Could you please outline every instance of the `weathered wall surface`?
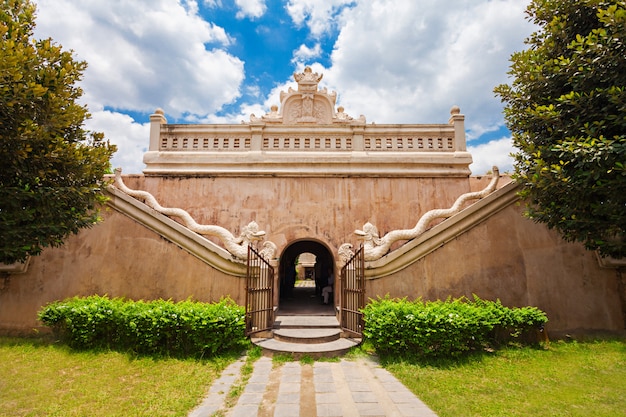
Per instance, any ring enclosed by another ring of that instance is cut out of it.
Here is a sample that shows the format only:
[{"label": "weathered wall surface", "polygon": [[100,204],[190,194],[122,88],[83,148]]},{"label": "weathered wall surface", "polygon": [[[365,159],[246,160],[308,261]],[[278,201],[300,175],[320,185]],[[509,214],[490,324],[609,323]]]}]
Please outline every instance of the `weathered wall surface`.
[{"label": "weathered wall surface", "polygon": [[200,301],[217,301],[223,296],[228,295],[240,304],[245,302],[243,279],[225,275],[121,213],[109,209],[104,212],[105,221],[70,238],[62,247],[46,249],[41,255],[32,258],[27,273],[11,275],[0,282],[0,333],[27,333],[40,326],[36,319],[37,312],[45,303],[74,296],[84,296],[97,294],[134,299],[172,299],[177,301],[189,298]]},{"label": "weathered wall surface", "polygon": [[[563,242],[557,234],[522,217],[520,207],[513,204],[400,272],[367,282],[367,297],[388,294],[401,297],[433,299],[475,294],[486,299],[500,298],[508,306],[536,305],[546,311],[550,319],[549,330],[565,331],[576,329],[624,330],[616,270],[599,268],[594,254],[583,249],[580,245]],[[367,221],[377,225],[381,236],[391,230],[413,227],[421,215],[432,208],[448,208],[462,193],[483,189],[489,178],[477,181],[460,178],[412,179],[404,178],[276,178],[264,177],[232,178],[171,178],[128,176],[124,180],[130,188],[145,190],[153,194],[163,206],[184,208],[200,223],[221,225],[237,235],[243,226],[254,220],[267,232],[265,238],[277,244],[279,257],[284,248],[300,238],[324,242],[337,257],[337,248],[344,242],[358,243],[353,232]],[[243,279],[222,273],[123,214],[109,208],[104,214],[104,222],[69,238],[63,247],[46,249],[41,256],[32,258],[27,272],[0,279],[0,333],[27,332],[38,326],[35,313],[47,302],[77,295],[105,294],[134,299],[194,299],[202,301],[216,301],[227,295],[242,305],[245,299]]]},{"label": "weathered wall surface", "polygon": [[513,204],[407,268],[390,276],[366,281],[367,296],[372,298],[387,294],[396,297],[422,298],[428,300],[477,295],[485,299],[499,299],[507,306],[537,306],[547,313],[550,321],[548,329],[560,332],[583,330],[604,330],[619,331],[625,329],[619,293],[619,278],[615,269],[600,268],[595,254],[586,250],[579,244],[565,242],[554,232],[523,217],[519,204]]},{"label": "weathered wall surface", "polygon": [[470,191],[469,179],[461,177],[435,178],[334,178],[204,177],[195,178],[130,176],[123,179],[129,188],[145,190],[154,195],[162,206],[184,208],[198,223],[219,225],[238,235],[242,227],[254,219],[267,234],[265,238],[277,244],[279,253],[289,243],[297,239],[316,239],[327,244],[336,251],[342,243],[355,241],[354,230],[359,229],[368,221],[377,226],[381,236],[388,231],[413,227],[423,213],[434,208],[446,208],[452,205],[459,195]]}]

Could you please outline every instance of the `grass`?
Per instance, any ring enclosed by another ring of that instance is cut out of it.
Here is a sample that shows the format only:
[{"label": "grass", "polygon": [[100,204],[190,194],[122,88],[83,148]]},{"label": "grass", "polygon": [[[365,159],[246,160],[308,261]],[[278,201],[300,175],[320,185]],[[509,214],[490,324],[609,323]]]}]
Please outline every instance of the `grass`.
[{"label": "grass", "polygon": [[[592,416],[596,417],[624,415],[626,408],[626,340],[606,340],[590,342],[553,342],[546,348],[507,348],[491,353],[472,356],[456,361],[441,361],[425,363],[415,358],[381,358],[382,364],[398,378],[441,417],[536,416]],[[39,339],[0,338],[0,416],[186,416],[203,398],[208,388],[226,366],[237,358],[233,356],[203,360],[141,357],[115,352],[80,352]],[[241,379],[228,394],[227,403],[231,406],[237,401],[253,368],[253,364],[260,356],[260,350],[250,349]],[[353,350],[347,357],[352,358],[371,353],[370,347],[364,346]],[[278,366],[294,358],[276,356],[273,363]],[[313,360],[307,357],[300,360],[304,365]]]},{"label": "grass", "polygon": [[576,417],[580,416],[609,417],[623,415],[626,408],[626,341],[621,340],[590,342],[554,342],[545,348],[508,348],[489,354],[472,356],[458,362],[442,361],[426,364],[414,359],[382,358],[383,365],[441,417],[474,416],[486,417],[493,416]]},{"label": "grass", "polygon": [[116,352],[74,351],[64,346],[46,342],[41,339],[26,339],[0,338],[0,416],[184,416],[200,402],[213,381],[228,364],[236,359],[235,356],[203,360],[142,357]]}]

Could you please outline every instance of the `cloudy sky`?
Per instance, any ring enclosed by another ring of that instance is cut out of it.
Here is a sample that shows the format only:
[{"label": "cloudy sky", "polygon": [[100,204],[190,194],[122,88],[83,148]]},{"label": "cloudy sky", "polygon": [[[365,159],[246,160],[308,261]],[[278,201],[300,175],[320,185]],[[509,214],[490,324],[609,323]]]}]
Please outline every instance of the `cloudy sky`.
[{"label": "cloudy sky", "polygon": [[511,170],[511,140],[503,120],[501,101],[492,94],[496,85],[507,81],[510,54],[524,48],[523,41],[534,29],[523,15],[527,2],[521,0],[292,0],[35,0],[38,8],[35,37],[53,39],[89,65],[81,85],[84,91],[84,101],[92,115],[86,128],[101,132],[119,148],[112,161],[114,167],[122,167],[125,173],[140,173],[144,167],[141,159],[149,144],[149,116],[157,108],[163,108],[169,123],[237,123],[267,113],[272,104],[279,104],[279,92],[295,85],[292,74],[308,65],[325,76],[319,86],[338,92],[338,103],[353,117],[365,115],[368,123],[446,123],[452,105],[458,105],[466,118],[468,147],[474,158],[473,174],[483,174],[494,164],[504,171]]}]

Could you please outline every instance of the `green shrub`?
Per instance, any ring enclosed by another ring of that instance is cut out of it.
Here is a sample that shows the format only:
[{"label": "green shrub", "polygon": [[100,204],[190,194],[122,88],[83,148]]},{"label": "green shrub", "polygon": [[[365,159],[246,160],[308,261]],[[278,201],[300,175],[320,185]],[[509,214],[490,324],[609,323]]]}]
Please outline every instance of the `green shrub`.
[{"label": "green shrub", "polygon": [[230,299],[224,299],[217,303],[202,303],[190,301],[175,302],[162,300],[150,301],[131,301],[117,298],[111,299],[105,296],[92,296],[88,297],[76,297],[48,304],[40,310],[38,317],[46,325],[52,328],[55,334],[74,348],[88,349],[95,348],[107,348],[125,351],[129,350],[141,354],[156,354],[174,356],[209,356],[244,346],[247,340],[245,336],[245,310]]},{"label": "green shrub", "polygon": [[519,340],[522,335],[542,329],[547,320],[545,313],[535,307],[513,308],[504,307],[499,301],[487,301],[474,296],[474,301],[465,298],[430,301],[383,298],[370,302],[363,310],[365,323],[364,336],[380,354],[394,354],[411,353],[429,357],[457,356],[467,351],[496,346],[514,339]]}]

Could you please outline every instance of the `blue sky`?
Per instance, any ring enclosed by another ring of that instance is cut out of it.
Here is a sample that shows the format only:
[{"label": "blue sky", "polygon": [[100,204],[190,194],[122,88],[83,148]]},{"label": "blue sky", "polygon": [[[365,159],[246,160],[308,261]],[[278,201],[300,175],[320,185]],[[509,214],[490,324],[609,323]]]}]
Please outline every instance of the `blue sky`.
[{"label": "blue sky", "polygon": [[268,112],[271,104],[279,104],[279,92],[295,85],[292,74],[308,65],[325,76],[319,86],[338,92],[338,103],[353,117],[365,115],[368,123],[446,123],[452,105],[458,105],[466,118],[468,147],[475,161],[471,167],[474,174],[483,174],[494,164],[504,171],[511,170],[511,140],[503,121],[502,105],[492,92],[496,85],[507,81],[510,54],[524,48],[523,40],[535,29],[524,17],[526,2],[518,0],[452,0],[445,3],[435,0],[107,0],[38,0],[36,38],[50,37],[88,64],[81,86],[92,117],[86,124],[88,129],[100,131],[119,148],[111,163],[126,173],[140,173],[143,168],[142,158],[149,141],[149,115],[161,107],[170,123],[237,123]]}]

